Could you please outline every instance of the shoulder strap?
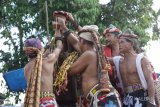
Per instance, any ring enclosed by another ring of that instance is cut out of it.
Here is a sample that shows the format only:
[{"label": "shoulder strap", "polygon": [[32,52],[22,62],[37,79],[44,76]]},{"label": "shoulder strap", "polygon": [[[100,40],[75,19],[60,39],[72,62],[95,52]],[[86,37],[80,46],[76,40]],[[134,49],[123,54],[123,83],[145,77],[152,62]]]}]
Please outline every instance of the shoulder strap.
[{"label": "shoulder strap", "polygon": [[145,56],[143,55],[145,54],[141,53],[137,55],[136,62],[136,66],[139,77],[142,85],[145,90],[147,90],[147,83],[145,78],[144,75],[141,64],[141,59]]},{"label": "shoulder strap", "polygon": [[115,65],[116,69],[116,73],[118,78],[120,82],[120,85],[124,92],[124,89],[122,80],[119,68],[119,62],[122,57],[120,56],[115,56],[114,58],[113,56],[113,61]]}]

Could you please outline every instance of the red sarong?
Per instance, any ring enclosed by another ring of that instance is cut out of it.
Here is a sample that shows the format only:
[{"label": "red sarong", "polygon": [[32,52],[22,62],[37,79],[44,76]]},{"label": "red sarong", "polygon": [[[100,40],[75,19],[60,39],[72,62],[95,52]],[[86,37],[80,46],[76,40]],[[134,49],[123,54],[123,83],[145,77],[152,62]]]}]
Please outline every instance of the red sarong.
[{"label": "red sarong", "polygon": [[58,105],[56,101],[53,97],[43,97],[45,98],[41,98],[40,101],[40,107],[58,107]]}]

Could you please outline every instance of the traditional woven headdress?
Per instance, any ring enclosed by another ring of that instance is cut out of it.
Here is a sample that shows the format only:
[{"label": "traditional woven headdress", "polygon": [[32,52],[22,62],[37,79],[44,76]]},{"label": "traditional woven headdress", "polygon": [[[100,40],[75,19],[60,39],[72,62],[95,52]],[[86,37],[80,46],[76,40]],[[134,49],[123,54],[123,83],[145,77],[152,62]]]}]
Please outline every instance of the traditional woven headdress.
[{"label": "traditional woven headdress", "polygon": [[125,38],[125,39],[130,41],[131,42],[135,42],[132,40],[137,40],[138,38],[138,36],[134,34],[132,30],[131,29],[127,29],[126,31],[119,35],[119,38]]},{"label": "traditional woven headdress", "polygon": [[88,41],[94,42],[95,40],[94,36],[93,38],[93,33],[96,33],[94,34],[99,35],[98,30],[98,26],[96,25],[88,25],[84,26],[80,32],[78,32],[79,37],[80,37]]},{"label": "traditional woven headdress", "polygon": [[[36,38],[30,38],[26,40],[24,44],[24,47],[30,47],[35,48],[39,50],[43,49],[42,48],[42,45],[40,40]],[[29,58],[33,58],[37,56],[37,51],[33,50],[27,50],[29,49],[25,50],[24,50],[26,54]]]},{"label": "traditional woven headdress", "polygon": [[30,38],[26,40],[24,46],[27,47],[32,47],[36,48],[40,50],[42,47],[41,41],[39,39],[35,38]]},{"label": "traditional woven headdress", "polygon": [[41,84],[41,79],[42,63],[42,52],[40,51],[42,47],[41,42],[39,39],[33,38],[29,38],[31,39],[27,39],[25,42],[25,44],[24,51],[29,54],[29,53],[33,54],[31,53],[36,53],[36,62],[33,69],[32,70],[29,81],[28,82],[26,93],[24,104],[24,107],[39,107],[40,98]]},{"label": "traditional woven headdress", "polygon": [[127,29],[126,31],[119,35],[119,38],[123,38],[127,40],[127,41],[132,43],[133,45],[133,49],[138,53],[141,51],[140,46],[140,44],[138,40],[138,36],[135,34],[134,33],[131,29]]},{"label": "traditional woven headdress", "polygon": [[104,30],[103,35],[107,34],[108,33],[115,33],[113,34],[117,35],[121,34],[121,30],[115,27],[114,25],[110,24],[109,27]]},{"label": "traditional woven headdress", "polygon": [[[104,92],[108,92],[110,91],[109,87],[110,81],[109,83],[108,70],[110,70],[111,67],[109,63],[108,58],[107,60],[105,56],[104,58],[104,55],[102,51],[102,48],[101,43],[100,45],[97,37],[98,33],[98,26],[94,25],[89,25],[91,26],[84,26],[80,32],[78,32],[79,36],[84,39],[90,41],[94,43],[96,49],[97,57],[98,64],[97,66],[98,70],[97,68],[98,75],[96,76],[98,76],[98,80],[100,85],[100,90]],[[104,80],[103,82],[101,81],[100,80],[100,79]]]}]

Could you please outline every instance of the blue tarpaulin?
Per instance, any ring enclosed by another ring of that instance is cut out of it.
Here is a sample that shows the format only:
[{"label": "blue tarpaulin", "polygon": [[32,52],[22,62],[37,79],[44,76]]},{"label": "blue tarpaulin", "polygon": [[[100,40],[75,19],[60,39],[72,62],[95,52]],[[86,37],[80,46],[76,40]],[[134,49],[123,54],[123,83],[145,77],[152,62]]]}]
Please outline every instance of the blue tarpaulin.
[{"label": "blue tarpaulin", "polygon": [[3,74],[3,76],[10,91],[15,92],[17,92],[25,90],[27,86],[27,84],[24,74],[24,68],[21,68],[16,70],[10,71],[8,72]]}]

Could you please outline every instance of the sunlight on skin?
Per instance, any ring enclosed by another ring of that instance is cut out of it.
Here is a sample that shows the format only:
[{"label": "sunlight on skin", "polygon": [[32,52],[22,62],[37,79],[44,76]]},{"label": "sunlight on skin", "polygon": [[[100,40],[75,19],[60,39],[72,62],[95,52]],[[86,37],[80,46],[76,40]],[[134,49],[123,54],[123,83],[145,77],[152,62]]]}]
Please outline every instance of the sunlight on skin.
[{"label": "sunlight on skin", "polygon": [[[153,41],[149,42],[150,46],[149,45],[147,46],[146,47],[146,53],[149,59],[153,65],[155,69],[155,72],[160,73],[160,54],[159,56],[160,50],[160,40],[158,41]],[[159,4],[160,4],[160,0],[153,0],[153,5],[152,7],[157,13],[158,9],[160,9]],[[0,44],[0,48],[5,51],[9,50],[8,49],[8,47],[4,45],[3,46],[3,41],[5,41],[5,39],[1,39]],[[110,0],[99,0],[99,3],[102,4],[106,4],[110,2]],[[0,92],[3,93],[4,93],[5,90],[6,92],[6,89],[3,83],[3,87],[0,87]],[[24,94],[20,94],[22,95],[20,96],[22,100],[23,103],[24,99]],[[10,99],[9,99],[13,104],[14,102],[14,97]],[[4,81],[2,77],[2,74],[0,74],[0,81],[2,80]],[[15,30],[14,28],[13,32]],[[21,104],[17,105],[20,106],[20,105]],[[1,67],[1,63],[0,65]]]},{"label": "sunlight on skin", "polygon": [[[160,51],[159,46],[160,48],[160,41],[150,41],[146,47],[146,51],[145,49],[148,58],[151,62],[153,66],[156,73],[160,73],[160,54],[159,56]],[[160,0],[153,0],[153,3],[152,8],[157,12],[160,8],[159,3],[160,5]],[[99,0],[99,3],[102,4],[106,4],[110,2],[110,0]],[[151,35],[152,33],[152,29],[148,29],[147,32],[148,30]],[[160,18],[159,19],[160,21]],[[159,25],[160,27],[160,24]]]}]

